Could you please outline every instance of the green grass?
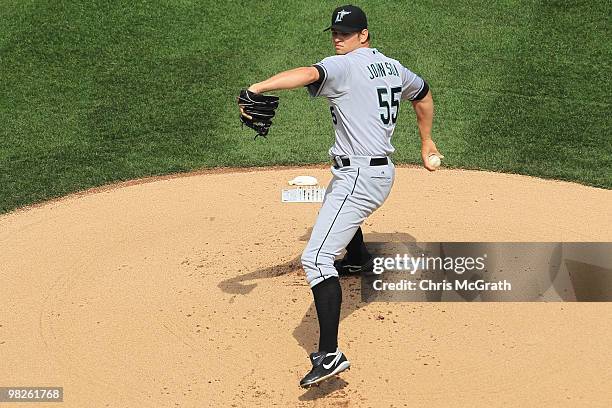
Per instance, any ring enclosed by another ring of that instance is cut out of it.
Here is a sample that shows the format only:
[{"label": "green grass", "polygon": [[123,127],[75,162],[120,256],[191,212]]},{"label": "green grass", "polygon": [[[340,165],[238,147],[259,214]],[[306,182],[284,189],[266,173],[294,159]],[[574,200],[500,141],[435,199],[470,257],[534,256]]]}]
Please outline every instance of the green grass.
[{"label": "green grass", "polygon": [[[0,214],[17,207],[109,182],[217,166],[250,166],[325,162],[332,139],[331,121],[325,100],[309,98],[304,90],[279,92],[282,104],[268,140],[252,141],[252,132],[240,128],[234,99],[239,89],[279,71],[316,62],[332,52],[328,33],[322,33],[336,4],[325,0],[305,7],[298,1],[215,2],[207,1],[91,1],[83,2],[4,0],[0,4]],[[435,138],[448,166],[510,172],[567,180],[612,189],[612,145],[610,111],[611,79],[610,6],[608,1],[460,1],[450,2],[418,1],[373,1],[359,3],[368,14],[374,47],[397,59],[429,81],[436,103]],[[408,103],[403,108],[394,138],[396,162],[419,163],[419,146],[414,117]]]}]

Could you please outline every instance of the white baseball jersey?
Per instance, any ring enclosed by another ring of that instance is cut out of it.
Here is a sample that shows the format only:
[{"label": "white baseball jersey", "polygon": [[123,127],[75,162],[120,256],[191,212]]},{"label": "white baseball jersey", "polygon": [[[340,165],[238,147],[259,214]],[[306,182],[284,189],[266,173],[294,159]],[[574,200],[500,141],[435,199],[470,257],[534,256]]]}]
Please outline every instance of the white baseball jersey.
[{"label": "white baseball jersey", "polygon": [[391,143],[391,139],[399,112],[400,100],[413,100],[423,91],[425,84],[424,80],[395,60],[384,55],[374,48],[359,48],[347,54],[331,56],[326,58],[314,65],[319,70],[320,76],[318,81],[308,86],[308,90],[311,96],[323,96],[328,99],[335,132],[335,142],[329,151],[330,156],[388,156],[395,150]]}]

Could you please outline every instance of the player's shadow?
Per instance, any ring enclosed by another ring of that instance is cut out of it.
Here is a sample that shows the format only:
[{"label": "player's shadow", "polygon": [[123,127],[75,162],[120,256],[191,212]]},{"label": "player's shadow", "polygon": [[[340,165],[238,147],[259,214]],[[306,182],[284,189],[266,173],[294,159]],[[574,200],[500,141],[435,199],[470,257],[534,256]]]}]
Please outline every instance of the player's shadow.
[{"label": "player's shadow", "polygon": [[[267,278],[272,278],[292,273],[301,273],[302,278],[304,279],[301,263],[301,255],[298,256],[282,264],[256,270],[243,275],[238,276],[222,281],[217,286],[225,293],[245,295],[251,292],[257,285],[254,281]],[[385,242],[415,242],[414,236],[404,233],[390,233],[392,234],[372,232],[364,235],[364,239],[366,243],[371,242],[375,245]],[[303,235],[298,238],[301,242],[308,242],[313,228],[309,228]]]},{"label": "player's shadow", "polygon": [[[342,337],[342,321],[354,312],[362,307],[366,306],[369,302],[362,301],[361,284],[361,276],[342,276],[340,280],[342,291],[342,303],[340,321],[339,336]],[[305,314],[300,323],[293,331],[293,336],[301,347],[308,353],[318,349],[318,336],[319,332],[316,308],[313,301]],[[388,247],[394,243],[398,243],[402,245],[412,243],[416,243],[416,239],[408,233],[379,233],[373,232],[364,235],[364,240],[369,250],[375,256],[382,256],[381,250],[385,247]]]},{"label": "player's shadow", "polygon": [[247,274],[234,277],[223,281],[218,284],[218,287],[225,293],[245,295],[251,292],[257,285],[256,283],[247,283],[266,278],[272,278],[295,272],[299,272],[301,269],[301,256],[298,256],[282,264],[256,270]]},{"label": "player's shadow", "polygon": [[[219,283],[218,287],[226,293],[245,295],[251,292],[257,285],[254,281],[261,279],[278,277],[290,273],[299,273],[301,279],[306,279],[301,265],[301,254],[289,261],[282,264],[256,270],[246,274],[228,279]],[[304,350],[308,354],[318,349],[318,336],[319,332],[317,314],[312,295],[309,290],[303,294],[311,298],[311,305],[292,334],[298,343]],[[340,281],[343,294],[343,298],[340,318],[341,322],[355,311],[367,304],[361,301],[361,289],[360,276],[342,277]],[[376,248],[391,242],[401,243],[416,242],[414,237],[406,233],[383,233],[371,232],[364,235],[364,240],[368,247]],[[315,400],[342,389],[349,384],[339,376],[323,383],[318,387],[310,388],[298,398],[302,401]],[[312,230],[310,227],[299,239],[304,242],[308,241]],[[309,368],[308,363],[305,359],[305,369]],[[340,323],[340,333],[343,327]]]},{"label": "player's shadow", "polygon": [[[314,303],[313,301],[293,333],[293,336],[306,353],[312,352],[318,350],[319,331],[317,315]],[[355,311],[367,304],[361,301],[361,286],[359,277],[341,277],[340,281],[343,296],[340,319],[341,322]],[[342,323],[340,323],[339,336],[342,337]]]},{"label": "player's shadow", "polygon": [[[218,284],[218,287],[223,291],[227,293],[245,295],[251,292],[257,285],[256,283],[246,283],[244,282],[254,281],[267,278],[273,278],[294,272],[298,272],[302,270],[301,261],[301,255],[298,256],[285,263],[253,271],[249,273],[231,278],[223,281]],[[312,226],[303,235],[299,237],[299,241],[306,242],[308,240],[312,231]]]},{"label": "player's shadow", "polygon": [[[272,278],[295,272],[300,274],[300,279],[305,279],[301,264],[300,255],[282,264],[256,270],[249,273],[228,279],[219,283],[218,287],[226,293],[245,295],[251,292],[257,285],[254,281],[267,278]],[[316,350],[318,342],[318,323],[314,301],[310,306],[299,324],[293,332],[293,336],[306,353]],[[367,303],[361,301],[361,294],[360,277],[354,277],[342,277],[340,280],[343,293],[343,299],[341,313],[341,321]],[[367,246],[375,248],[391,242],[401,243],[416,242],[414,237],[406,233],[382,233],[372,232],[363,235]],[[304,242],[308,241],[312,229],[308,229],[299,239]],[[312,298],[312,293],[303,294]]]},{"label": "player's shadow", "polygon": [[310,401],[325,397],[330,394],[336,391],[341,390],[349,384],[345,380],[340,377],[336,376],[327,380],[323,382],[318,386],[311,387],[303,394],[297,398],[301,401]]}]

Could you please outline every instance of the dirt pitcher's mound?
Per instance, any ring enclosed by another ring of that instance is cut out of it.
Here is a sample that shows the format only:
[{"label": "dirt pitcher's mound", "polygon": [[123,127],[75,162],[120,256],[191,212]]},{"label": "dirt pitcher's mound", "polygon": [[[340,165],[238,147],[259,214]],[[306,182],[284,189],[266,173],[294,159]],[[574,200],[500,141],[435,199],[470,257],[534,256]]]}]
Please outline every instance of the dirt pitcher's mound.
[{"label": "dirt pitcher's mound", "polygon": [[[612,342],[612,303],[360,303],[358,279],[343,280],[344,301],[339,344],[352,363],[353,369],[315,389],[304,391],[297,384],[310,367],[306,353],[313,351],[319,336],[311,295],[298,262],[319,204],[281,204],[280,191],[288,180],[302,174],[314,175],[325,186],[331,177],[328,169],[310,168],[227,173],[217,172],[130,185],[71,197],[0,217],[0,386],[63,386],[65,407],[340,406],[479,407],[504,406],[607,406]],[[365,240],[472,241],[612,241],[612,191],[512,175],[443,170],[433,173],[417,168],[400,168],[391,198],[364,225]]]}]

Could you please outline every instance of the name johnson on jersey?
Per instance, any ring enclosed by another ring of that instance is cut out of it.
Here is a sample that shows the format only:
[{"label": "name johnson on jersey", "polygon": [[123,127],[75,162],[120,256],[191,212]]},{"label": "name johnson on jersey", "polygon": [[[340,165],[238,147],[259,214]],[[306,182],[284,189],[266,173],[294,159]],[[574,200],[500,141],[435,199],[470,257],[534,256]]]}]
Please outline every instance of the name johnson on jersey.
[{"label": "name johnson on jersey", "polygon": [[369,79],[379,78],[380,77],[384,77],[388,75],[391,75],[399,77],[400,76],[399,71],[395,65],[388,62],[384,63],[381,62],[377,63],[373,63],[367,66],[369,73]]}]

